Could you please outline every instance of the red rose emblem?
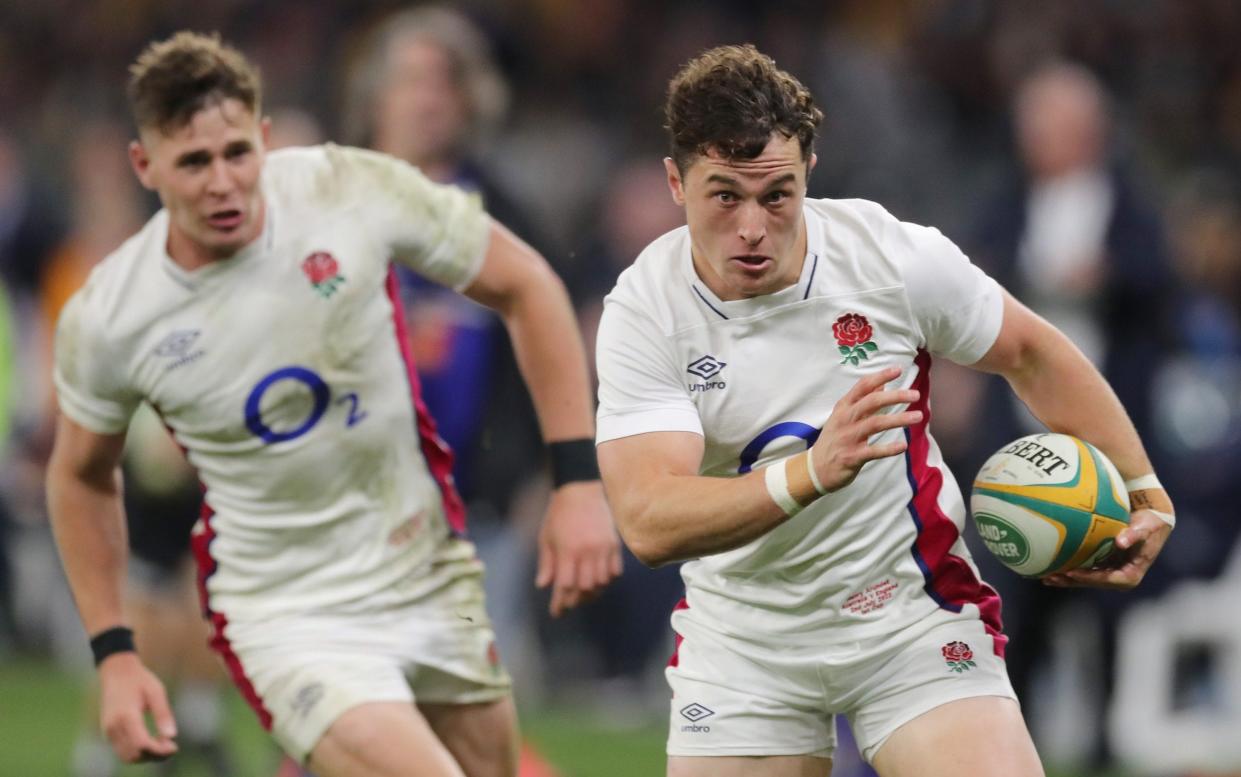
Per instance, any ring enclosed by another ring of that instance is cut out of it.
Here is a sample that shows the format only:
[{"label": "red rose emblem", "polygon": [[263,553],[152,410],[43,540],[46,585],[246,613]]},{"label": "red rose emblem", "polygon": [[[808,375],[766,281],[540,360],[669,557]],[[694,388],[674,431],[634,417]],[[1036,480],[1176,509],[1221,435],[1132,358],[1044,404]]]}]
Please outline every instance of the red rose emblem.
[{"label": "red rose emblem", "polygon": [[339,265],[333,256],[325,252],[315,252],[305,259],[302,266],[304,272],[313,285],[318,285],[335,277],[339,271]]},{"label": "red rose emblem", "polygon": [[942,653],[946,661],[955,662],[969,661],[973,658],[973,654],[967,643],[954,641],[947,644],[942,647]]},{"label": "red rose emblem", "polygon": [[836,322],[832,325],[833,333],[841,347],[850,347],[859,345],[870,341],[873,335],[873,330],[867,319],[862,315],[854,313],[848,313],[839,317]]}]

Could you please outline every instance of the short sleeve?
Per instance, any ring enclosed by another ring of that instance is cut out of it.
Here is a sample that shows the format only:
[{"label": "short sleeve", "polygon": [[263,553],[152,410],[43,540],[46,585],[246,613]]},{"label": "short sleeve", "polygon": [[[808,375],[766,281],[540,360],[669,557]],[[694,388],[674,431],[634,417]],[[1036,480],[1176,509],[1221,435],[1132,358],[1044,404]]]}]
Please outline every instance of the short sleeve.
[{"label": "short sleeve", "polygon": [[596,341],[596,359],[600,385],[597,424],[597,443],[656,431],[681,431],[703,435],[701,420],[672,357],[668,342],[650,318],[624,304],[607,301],[601,318]]},{"label": "short sleeve", "polygon": [[1002,321],[1003,295],[1000,285],[970,262],[957,246],[936,229],[900,222],[902,245],[897,253],[912,314],[922,332],[927,349],[932,353],[963,365],[973,364],[984,356],[997,339]]},{"label": "short sleeve", "polygon": [[70,419],[89,430],[101,434],[117,434],[125,432],[131,417],[140,403],[141,396],[126,387],[118,372],[122,360],[104,350],[98,336],[103,327],[92,326],[85,313],[83,296],[79,291],[63,308],[57,324],[54,348],[54,381],[59,409]]},{"label": "short sleeve", "polygon": [[480,271],[489,240],[490,222],[479,197],[454,186],[435,183],[413,166],[387,155],[355,148],[333,147],[342,175],[348,179],[350,191],[367,204],[360,212],[380,241],[387,245],[392,258],[434,281],[459,291],[469,285]]}]

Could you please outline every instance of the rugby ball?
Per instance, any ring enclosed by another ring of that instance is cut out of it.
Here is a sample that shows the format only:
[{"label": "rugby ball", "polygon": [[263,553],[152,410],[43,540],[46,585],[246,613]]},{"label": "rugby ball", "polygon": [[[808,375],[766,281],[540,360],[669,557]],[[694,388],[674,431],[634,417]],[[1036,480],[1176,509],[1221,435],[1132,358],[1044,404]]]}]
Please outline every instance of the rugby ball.
[{"label": "rugby ball", "polygon": [[1115,538],[1129,523],[1129,499],[1119,472],[1103,453],[1085,441],[1064,434],[1046,433],[1019,438],[987,459],[974,482],[970,502],[974,525],[984,545],[999,561],[1020,575],[1035,578],[1096,564],[1111,552]]}]

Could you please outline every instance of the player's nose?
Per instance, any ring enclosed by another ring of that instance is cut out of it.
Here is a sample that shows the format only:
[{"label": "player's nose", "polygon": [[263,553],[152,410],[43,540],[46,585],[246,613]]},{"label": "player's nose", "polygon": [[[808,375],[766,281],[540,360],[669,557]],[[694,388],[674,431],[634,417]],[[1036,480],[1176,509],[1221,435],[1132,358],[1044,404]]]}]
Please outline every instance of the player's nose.
[{"label": "player's nose", "polygon": [[213,194],[228,194],[234,187],[234,179],[225,159],[215,159],[211,165],[209,171],[209,176],[207,181],[208,191]]},{"label": "player's nose", "polygon": [[741,206],[739,216],[737,231],[738,236],[751,248],[757,247],[765,237],[766,229],[766,215],[762,208],[756,203],[748,203]]}]

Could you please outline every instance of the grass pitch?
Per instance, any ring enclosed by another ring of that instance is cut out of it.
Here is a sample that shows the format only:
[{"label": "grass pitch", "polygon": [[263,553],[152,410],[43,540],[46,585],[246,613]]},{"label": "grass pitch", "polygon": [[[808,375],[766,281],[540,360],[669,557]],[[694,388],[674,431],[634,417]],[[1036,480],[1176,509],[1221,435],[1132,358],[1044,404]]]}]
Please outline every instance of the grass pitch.
[{"label": "grass pitch", "polygon": [[[27,659],[0,661],[0,777],[68,777],[72,745],[82,722],[84,689],[80,678],[63,673],[47,662]],[[665,721],[656,719],[641,727],[617,731],[575,710],[523,711],[521,721],[524,738],[553,768],[557,777],[629,777],[664,774]],[[230,689],[228,696],[227,740],[237,766],[236,777],[272,777],[281,757],[244,702]],[[188,753],[178,765],[177,777],[209,777],[206,768]],[[123,768],[120,777],[152,777],[155,772],[152,766]]]},{"label": "grass pitch", "polygon": [[[66,674],[42,659],[0,660],[0,777],[68,777],[72,744],[82,723],[84,689],[81,678]],[[617,730],[582,710],[561,708],[521,711],[523,738],[551,767],[554,777],[663,777],[666,721],[659,717],[644,725]],[[227,741],[236,762],[235,777],[273,777],[281,757],[247,706],[230,686],[228,692]],[[206,768],[189,754],[179,761],[175,777],[210,777]],[[157,777],[151,765],[121,769],[118,777]],[[1098,776],[1049,771],[1049,777],[1123,777],[1122,771]]]}]

